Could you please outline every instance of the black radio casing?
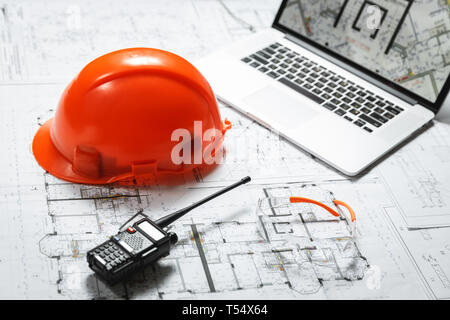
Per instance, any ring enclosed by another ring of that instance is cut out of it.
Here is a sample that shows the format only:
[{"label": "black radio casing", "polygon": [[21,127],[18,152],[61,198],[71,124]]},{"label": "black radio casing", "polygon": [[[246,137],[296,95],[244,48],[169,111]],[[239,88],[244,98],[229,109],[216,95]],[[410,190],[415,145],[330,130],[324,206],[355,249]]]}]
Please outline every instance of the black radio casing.
[{"label": "black radio casing", "polygon": [[[148,218],[144,218],[136,222],[125,230],[120,232],[113,236],[108,240],[87,252],[87,261],[91,269],[104,280],[110,284],[114,284],[122,280],[126,280],[131,274],[144,267],[155,262],[162,257],[169,255],[171,247],[178,241],[176,233],[168,233]],[[149,227],[157,234],[159,239],[154,239],[146,232],[141,228],[145,225]]]}]

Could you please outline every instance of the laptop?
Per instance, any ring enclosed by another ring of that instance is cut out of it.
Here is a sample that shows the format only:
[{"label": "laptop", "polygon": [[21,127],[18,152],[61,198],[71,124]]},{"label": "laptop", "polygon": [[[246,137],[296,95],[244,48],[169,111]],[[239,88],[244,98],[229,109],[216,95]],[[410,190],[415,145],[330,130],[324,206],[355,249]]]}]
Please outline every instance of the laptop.
[{"label": "laptop", "polygon": [[271,28],[228,46],[200,60],[196,65],[210,83],[219,99],[279,134],[312,155],[322,160],[346,175],[355,176],[407,139],[417,133],[432,120],[445,100],[450,88],[450,23],[447,1],[366,0],[283,0]]}]

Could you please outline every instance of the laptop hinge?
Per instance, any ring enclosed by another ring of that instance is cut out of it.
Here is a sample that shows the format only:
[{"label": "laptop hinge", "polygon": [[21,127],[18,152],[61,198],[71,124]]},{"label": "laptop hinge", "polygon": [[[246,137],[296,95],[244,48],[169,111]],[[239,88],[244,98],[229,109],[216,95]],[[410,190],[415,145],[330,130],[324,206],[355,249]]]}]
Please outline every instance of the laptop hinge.
[{"label": "laptop hinge", "polygon": [[410,97],[402,93],[375,79],[363,72],[333,57],[319,49],[312,46],[291,35],[286,34],[284,38],[308,50],[348,71],[380,88],[402,100],[411,105],[415,105],[419,103]]}]

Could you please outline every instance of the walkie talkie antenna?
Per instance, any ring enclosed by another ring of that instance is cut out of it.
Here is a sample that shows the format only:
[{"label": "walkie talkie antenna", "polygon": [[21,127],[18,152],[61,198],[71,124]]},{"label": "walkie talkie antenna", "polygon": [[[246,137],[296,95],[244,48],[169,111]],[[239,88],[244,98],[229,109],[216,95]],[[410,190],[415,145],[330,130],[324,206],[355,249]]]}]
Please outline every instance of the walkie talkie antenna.
[{"label": "walkie talkie antenna", "polygon": [[195,208],[202,205],[207,202],[243,184],[248,183],[252,179],[248,176],[239,181],[213,194],[187,207],[179,210],[173,213],[163,217],[159,219],[155,222],[161,229],[169,225],[173,222],[177,220]]}]

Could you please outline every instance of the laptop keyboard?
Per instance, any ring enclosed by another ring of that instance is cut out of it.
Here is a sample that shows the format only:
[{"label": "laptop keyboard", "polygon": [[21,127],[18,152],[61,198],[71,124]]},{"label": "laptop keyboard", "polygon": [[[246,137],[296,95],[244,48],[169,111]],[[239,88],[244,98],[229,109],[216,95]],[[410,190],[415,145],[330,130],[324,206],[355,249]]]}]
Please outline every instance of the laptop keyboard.
[{"label": "laptop keyboard", "polygon": [[243,62],[296,91],[306,96],[330,111],[370,133],[382,126],[404,110],[404,109],[333,72],[323,67],[301,55],[278,43],[275,43],[240,60]]}]

